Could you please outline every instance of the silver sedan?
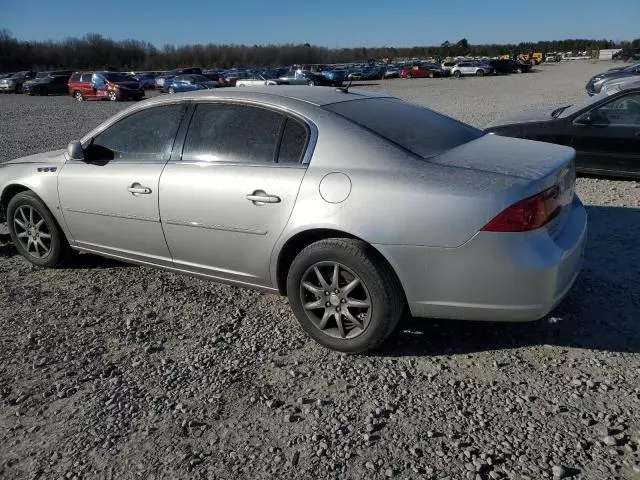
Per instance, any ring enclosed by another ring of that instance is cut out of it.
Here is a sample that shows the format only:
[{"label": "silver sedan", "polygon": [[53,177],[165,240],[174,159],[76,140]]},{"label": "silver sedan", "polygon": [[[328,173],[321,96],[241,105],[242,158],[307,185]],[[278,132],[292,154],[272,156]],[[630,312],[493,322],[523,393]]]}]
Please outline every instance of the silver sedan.
[{"label": "silver sedan", "polygon": [[129,107],[63,150],[23,157],[0,165],[0,209],[16,248],[29,262],[42,267],[62,266],[72,251],[87,252],[286,296],[303,329],[320,344],[345,352],[363,352],[379,346],[395,328],[404,311],[420,317],[497,321],[528,321],[543,317],[566,296],[580,270],[587,225],[586,211],[575,194],[574,151],[566,147],[490,135],[428,109],[387,96],[346,89],[273,86],[196,92],[159,97]]},{"label": "silver sedan", "polygon": [[278,84],[277,80],[273,79],[269,79],[261,75],[253,75],[243,79],[238,79],[236,82],[236,87],[245,87],[266,86],[270,86]]}]

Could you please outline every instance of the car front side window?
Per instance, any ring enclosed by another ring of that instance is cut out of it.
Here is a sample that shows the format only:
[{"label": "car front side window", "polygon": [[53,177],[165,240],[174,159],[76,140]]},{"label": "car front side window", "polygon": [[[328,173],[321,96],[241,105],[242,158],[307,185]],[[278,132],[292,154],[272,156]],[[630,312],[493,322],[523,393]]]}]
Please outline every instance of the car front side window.
[{"label": "car front side window", "polygon": [[602,124],[610,126],[631,126],[636,127],[640,126],[640,93],[633,93],[616,98],[597,108],[590,112],[591,120],[593,124]]},{"label": "car front side window", "polygon": [[85,161],[107,161],[158,162],[166,161],[169,157],[171,148],[182,116],[187,104],[172,104],[148,108],[134,113],[118,121],[96,136],[91,143],[85,150]]}]

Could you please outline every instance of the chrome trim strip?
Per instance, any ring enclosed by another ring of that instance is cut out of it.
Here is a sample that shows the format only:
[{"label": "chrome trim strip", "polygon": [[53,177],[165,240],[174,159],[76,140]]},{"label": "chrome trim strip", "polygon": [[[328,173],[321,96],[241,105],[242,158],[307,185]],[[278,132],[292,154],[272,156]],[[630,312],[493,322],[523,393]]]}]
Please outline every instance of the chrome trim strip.
[{"label": "chrome trim strip", "polygon": [[64,208],[65,211],[76,213],[104,216],[116,218],[120,218],[150,222],[159,223],[160,219],[157,217],[151,217],[139,216],[131,214],[126,214],[110,213],[98,211],[83,209]]},{"label": "chrome trim strip", "polygon": [[249,229],[238,227],[207,224],[200,223],[191,221],[186,221],[174,219],[163,220],[162,224],[163,223],[169,225],[190,227],[206,229],[225,231],[233,232],[238,233],[243,233],[263,236],[267,234],[267,231],[259,230]]}]

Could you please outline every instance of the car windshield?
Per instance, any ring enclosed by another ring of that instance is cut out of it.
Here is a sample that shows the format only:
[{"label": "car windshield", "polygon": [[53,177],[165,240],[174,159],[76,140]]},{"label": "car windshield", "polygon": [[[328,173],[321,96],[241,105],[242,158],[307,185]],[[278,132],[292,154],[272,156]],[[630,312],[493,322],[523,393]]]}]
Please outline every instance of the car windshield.
[{"label": "car windshield", "polygon": [[340,102],[323,107],[360,125],[395,144],[423,158],[428,159],[460,145],[467,143],[484,135],[482,131],[431,110],[396,99],[388,98],[378,98]]},{"label": "car windshield", "polygon": [[103,75],[108,81],[113,82],[118,82],[137,81],[132,76],[121,73],[114,73],[111,72],[107,73],[103,73]]},{"label": "car windshield", "polygon": [[188,78],[193,81],[196,82],[208,82],[211,80],[201,75],[190,75]]}]

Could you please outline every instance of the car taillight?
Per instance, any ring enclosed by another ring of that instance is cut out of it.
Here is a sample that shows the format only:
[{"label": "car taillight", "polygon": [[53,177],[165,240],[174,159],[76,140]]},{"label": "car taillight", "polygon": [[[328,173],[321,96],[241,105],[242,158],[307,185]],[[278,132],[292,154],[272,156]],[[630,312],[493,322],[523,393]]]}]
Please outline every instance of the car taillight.
[{"label": "car taillight", "polygon": [[560,212],[560,206],[559,202],[560,190],[558,186],[554,186],[535,195],[522,200],[507,208],[487,224],[481,231],[496,232],[523,232],[533,230],[542,227],[554,218]]}]

